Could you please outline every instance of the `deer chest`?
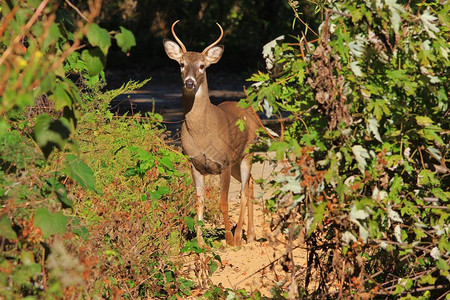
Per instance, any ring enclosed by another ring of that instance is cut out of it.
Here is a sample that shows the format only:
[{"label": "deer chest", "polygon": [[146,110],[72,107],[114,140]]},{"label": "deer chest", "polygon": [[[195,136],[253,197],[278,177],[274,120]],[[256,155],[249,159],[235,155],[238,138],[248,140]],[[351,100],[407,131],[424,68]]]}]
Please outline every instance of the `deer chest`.
[{"label": "deer chest", "polygon": [[205,154],[201,154],[194,157],[191,157],[190,160],[193,165],[197,171],[198,171],[203,175],[211,174],[212,175],[217,175],[221,173],[223,168],[223,164],[210,158],[208,158]]}]

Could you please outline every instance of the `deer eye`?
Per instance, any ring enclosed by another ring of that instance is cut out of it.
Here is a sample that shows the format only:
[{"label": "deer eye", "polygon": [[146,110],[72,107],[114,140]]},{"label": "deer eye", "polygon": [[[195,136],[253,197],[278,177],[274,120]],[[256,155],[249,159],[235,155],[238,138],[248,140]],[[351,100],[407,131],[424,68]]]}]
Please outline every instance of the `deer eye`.
[{"label": "deer eye", "polygon": [[185,64],[184,66],[184,63],[180,63],[180,67],[183,68],[184,68]]},{"label": "deer eye", "polygon": [[198,67],[202,70],[206,67],[204,66],[206,65],[202,64]]}]

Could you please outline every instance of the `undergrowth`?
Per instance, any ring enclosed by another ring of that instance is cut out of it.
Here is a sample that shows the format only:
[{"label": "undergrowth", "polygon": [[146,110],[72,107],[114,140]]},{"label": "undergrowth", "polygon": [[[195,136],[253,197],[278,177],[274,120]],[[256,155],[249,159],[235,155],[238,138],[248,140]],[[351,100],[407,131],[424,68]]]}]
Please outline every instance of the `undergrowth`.
[{"label": "undergrowth", "polygon": [[[186,160],[183,155],[165,144],[160,122],[161,116],[154,114],[143,116],[114,116],[107,107],[113,98],[141,87],[149,81],[129,82],[118,89],[104,92],[104,66],[112,38],[125,53],[136,43],[133,34],[121,26],[120,32],[111,33],[93,23],[86,24],[71,8],[60,6],[54,1],[9,1],[0,5],[0,19],[5,30],[0,32],[0,205],[0,299],[6,299],[131,298],[175,298],[189,295],[194,284],[181,273],[179,256],[188,232],[186,221],[194,213],[189,201],[193,190]],[[99,7],[94,5],[84,12],[89,19],[99,15]]]},{"label": "undergrowth", "polygon": [[[81,155],[92,169],[97,180],[97,192],[78,189],[74,194],[76,201],[74,214],[85,222],[89,230],[89,239],[83,243],[84,247],[75,249],[78,255],[92,261],[98,262],[90,268],[90,281],[100,282],[102,286],[102,296],[107,298],[117,296],[122,293],[130,297],[142,297],[152,296],[165,297],[188,291],[192,283],[180,277],[179,267],[176,257],[183,246],[185,226],[185,218],[193,213],[189,199],[192,199],[192,184],[189,176],[187,161],[180,153],[165,144],[163,130],[157,127],[160,116],[149,114],[145,117],[137,116],[115,116],[103,109],[112,97],[117,95],[119,91],[111,91],[97,98],[88,108],[80,118],[76,139]],[[130,83],[124,86],[119,92],[124,94],[146,83],[137,84]]]}]

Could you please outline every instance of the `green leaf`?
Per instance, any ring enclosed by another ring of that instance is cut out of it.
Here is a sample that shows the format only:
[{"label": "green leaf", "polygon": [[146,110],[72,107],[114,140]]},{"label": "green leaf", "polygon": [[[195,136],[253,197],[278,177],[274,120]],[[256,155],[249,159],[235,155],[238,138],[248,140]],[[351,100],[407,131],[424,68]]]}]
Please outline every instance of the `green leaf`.
[{"label": "green leaf", "polygon": [[85,226],[81,226],[73,229],[73,233],[77,235],[83,239],[85,241],[87,241],[88,240],[90,235],[88,230]]},{"label": "green leaf", "polygon": [[239,128],[242,133],[245,129],[246,124],[245,120],[241,119],[238,119],[235,124],[235,125],[239,127]]},{"label": "green leaf", "polygon": [[417,281],[421,284],[423,284],[434,285],[437,278],[432,276],[431,274],[428,274],[425,276],[420,277],[419,281]]},{"label": "green leaf", "polygon": [[322,224],[323,220],[326,215],[326,208],[327,202],[323,202],[316,204],[312,204],[313,217],[312,221],[309,225],[309,227],[307,224],[307,235],[309,236],[317,227],[317,225]]},{"label": "green leaf", "polygon": [[32,252],[28,251],[22,251],[21,256],[21,262],[25,265],[32,265],[30,264],[34,263],[34,256]]},{"label": "green leaf", "polygon": [[85,62],[89,76],[93,76],[97,75],[104,69],[106,61],[105,57],[102,51],[98,48],[94,48],[94,49],[87,50],[83,50],[81,56],[82,60]]},{"label": "green leaf", "polygon": [[48,210],[44,208],[39,208],[41,209],[37,209],[34,215],[34,225],[41,229],[42,234],[45,239],[53,235],[58,233],[62,234],[66,232],[67,217],[62,214],[62,212],[58,212],[52,213],[48,211]]},{"label": "green leaf", "polygon": [[209,269],[209,274],[212,275],[213,275],[218,268],[218,264],[214,260],[210,260],[208,265]]},{"label": "green leaf", "polygon": [[35,139],[47,159],[55,147],[62,149],[67,142],[69,137],[72,130],[72,127],[67,119],[63,117],[56,120],[52,121],[50,117],[46,112],[37,118],[34,127],[34,135]]},{"label": "green leaf", "polygon": [[421,185],[439,185],[439,178],[438,180],[435,176],[435,173],[427,169],[422,169],[419,174],[418,177],[418,184]]},{"label": "green leaf", "polygon": [[286,142],[272,142],[272,143],[270,146],[268,151],[276,151],[276,159],[279,160],[283,158],[289,146]]},{"label": "green leaf", "polygon": [[444,143],[441,137],[437,134],[435,130],[433,130],[425,128],[425,129],[419,131],[419,135],[420,133],[426,140],[435,142],[439,145],[443,145]]},{"label": "green leaf", "polygon": [[186,242],[186,243],[182,250],[181,248],[181,253],[189,252],[192,251],[198,254],[203,253],[205,250],[198,245],[197,240],[193,240],[191,241]]},{"label": "green leaf", "polygon": [[72,104],[72,100],[71,98],[65,90],[63,85],[56,85],[52,95],[48,97],[50,98],[49,99],[53,101],[55,105],[55,110],[59,110],[65,106],[71,106]]},{"label": "green leaf", "polygon": [[150,197],[155,200],[159,200],[163,195],[166,195],[170,193],[170,189],[168,187],[162,186],[158,186],[156,190],[150,192]]},{"label": "green leaf", "polygon": [[42,45],[42,49],[45,51],[47,51],[50,45],[54,44],[61,37],[61,33],[59,29],[58,24],[54,23],[49,27],[48,34],[45,39]]},{"label": "green leaf", "polygon": [[78,182],[79,185],[83,187],[91,190],[95,190],[95,178],[94,173],[91,168],[87,165],[78,157],[72,154],[68,154],[66,157],[66,172],[67,176]]},{"label": "green leaf", "polygon": [[0,235],[5,238],[8,239],[15,239],[17,238],[17,234],[16,233],[13,229],[11,225],[11,223],[7,215],[4,215],[0,217]]},{"label": "green leaf", "polygon": [[73,203],[67,196],[67,191],[64,185],[58,182],[55,186],[55,193],[57,196],[59,201],[68,207],[73,208]]},{"label": "green leaf", "polygon": [[172,162],[169,157],[165,156],[162,157],[158,160],[160,164],[161,164],[165,167],[170,170],[173,170],[174,168],[173,164],[172,163]]},{"label": "green leaf", "polygon": [[436,265],[440,270],[444,271],[448,271],[450,268],[450,267],[446,261],[444,259],[440,258],[436,260]]},{"label": "green leaf", "polygon": [[194,231],[195,221],[192,217],[186,216],[185,218],[186,226],[187,226],[189,230],[193,232]]},{"label": "green leaf", "polygon": [[369,102],[367,106],[367,110],[372,112],[375,117],[379,122],[383,116],[384,115],[388,116],[390,115],[390,111],[387,105],[386,104],[387,101],[383,99],[378,99],[374,101],[373,100]]},{"label": "green leaf", "polygon": [[131,47],[136,46],[136,43],[135,38],[132,32],[121,26],[120,27],[121,31],[122,32],[115,35],[116,40],[118,45],[124,53],[128,53],[131,48]]},{"label": "green leaf", "polygon": [[55,73],[51,72],[46,74],[45,74],[41,82],[41,83],[36,91],[37,92],[40,94],[44,94],[48,92],[53,90],[57,85],[56,82],[56,78]]},{"label": "green leaf", "polygon": [[97,24],[93,23],[92,23],[87,26],[88,33],[87,31],[87,36],[89,43],[93,46],[97,46],[100,48],[104,55],[106,55],[111,44],[111,39],[107,30],[98,26]]},{"label": "green leaf", "polygon": [[432,119],[427,116],[416,116],[415,118],[418,124],[422,126],[426,126],[431,125],[434,123]]}]

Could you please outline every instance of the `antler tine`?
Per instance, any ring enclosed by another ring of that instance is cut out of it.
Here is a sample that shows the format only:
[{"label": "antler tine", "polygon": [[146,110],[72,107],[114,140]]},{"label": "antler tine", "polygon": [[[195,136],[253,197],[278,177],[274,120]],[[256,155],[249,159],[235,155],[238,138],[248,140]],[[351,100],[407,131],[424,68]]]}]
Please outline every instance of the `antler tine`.
[{"label": "antler tine", "polygon": [[219,28],[221,32],[221,34],[219,38],[213,43],[207,47],[203,50],[202,54],[206,54],[207,51],[218,44],[222,38],[224,33],[222,28],[220,24],[218,23],[216,23]]},{"label": "antler tine", "polygon": [[172,25],[171,30],[174,37],[174,38],[178,44],[179,44],[182,49],[183,53],[187,52],[186,48],[179,38],[177,36],[175,33],[174,29],[175,25],[181,20],[179,20],[175,21]]}]

